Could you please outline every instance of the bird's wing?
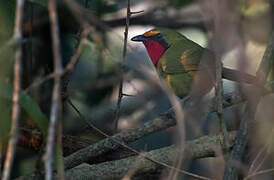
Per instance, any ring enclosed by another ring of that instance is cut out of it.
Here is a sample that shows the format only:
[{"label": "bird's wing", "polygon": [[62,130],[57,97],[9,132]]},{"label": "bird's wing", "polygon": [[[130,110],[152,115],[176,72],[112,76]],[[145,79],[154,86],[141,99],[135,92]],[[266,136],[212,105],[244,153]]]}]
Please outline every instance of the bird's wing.
[{"label": "bird's wing", "polygon": [[198,69],[199,63],[200,63],[201,55],[203,54],[204,48],[203,48],[197,44],[192,41],[176,41],[168,48],[163,56],[160,60],[158,66],[158,70],[161,75],[189,73],[188,74],[193,77]]}]

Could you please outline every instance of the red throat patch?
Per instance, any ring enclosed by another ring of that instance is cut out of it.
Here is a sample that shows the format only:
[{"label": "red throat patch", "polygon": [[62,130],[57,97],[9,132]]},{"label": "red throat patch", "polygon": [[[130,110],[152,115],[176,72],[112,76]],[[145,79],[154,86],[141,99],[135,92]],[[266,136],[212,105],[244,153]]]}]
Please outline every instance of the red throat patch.
[{"label": "red throat patch", "polygon": [[144,41],[144,44],[149,55],[151,60],[155,67],[156,67],[159,60],[164,53],[166,49],[165,47],[158,42],[153,40],[148,40],[150,41]]}]

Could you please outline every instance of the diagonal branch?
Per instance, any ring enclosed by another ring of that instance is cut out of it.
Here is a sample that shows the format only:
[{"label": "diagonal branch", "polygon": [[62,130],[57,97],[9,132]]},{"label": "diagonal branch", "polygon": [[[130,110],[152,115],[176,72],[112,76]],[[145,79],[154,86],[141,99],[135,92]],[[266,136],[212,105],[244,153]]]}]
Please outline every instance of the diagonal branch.
[{"label": "diagonal branch", "polygon": [[[66,172],[66,178],[73,177],[77,179],[81,179],[85,178],[90,179],[105,179],[109,178],[120,179],[132,168],[135,168],[138,174],[152,172],[163,169],[163,165],[152,161],[145,158],[140,159],[138,155],[137,156],[133,156],[123,159],[114,161],[106,162],[99,164],[94,165],[82,164]],[[222,135],[218,135],[216,136],[205,136],[195,140],[186,142],[184,148],[184,154],[183,161],[191,159],[195,159],[207,157],[211,157],[215,156],[216,148],[220,148],[226,151],[230,148],[224,145],[224,139]],[[182,150],[180,146],[173,145],[171,146],[162,148],[145,153],[144,152],[144,157],[145,156],[168,165],[168,164],[172,164],[179,154]],[[235,137],[235,132],[231,132],[228,136],[232,143]],[[196,175],[195,174],[195,178],[202,179],[210,179],[202,176]],[[180,172],[182,170],[174,169]],[[192,176],[194,174],[188,174]]]}]

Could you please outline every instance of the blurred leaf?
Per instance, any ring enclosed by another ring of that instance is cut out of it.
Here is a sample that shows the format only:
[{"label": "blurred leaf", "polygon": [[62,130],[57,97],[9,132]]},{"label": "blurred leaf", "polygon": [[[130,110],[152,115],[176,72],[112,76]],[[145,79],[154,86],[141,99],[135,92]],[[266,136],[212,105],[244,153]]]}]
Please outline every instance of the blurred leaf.
[{"label": "blurred leaf", "polygon": [[[21,106],[28,114],[37,124],[41,131],[42,131],[43,135],[46,135],[48,126],[48,119],[45,114],[41,111],[39,106],[37,104],[31,97],[27,95],[23,95],[22,97],[21,95],[20,104]],[[0,93],[0,97],[8,100],[12,101],[12,95],[13,91],[11,85],[2,80],[0,80],[0,89],[1,89]]]}]

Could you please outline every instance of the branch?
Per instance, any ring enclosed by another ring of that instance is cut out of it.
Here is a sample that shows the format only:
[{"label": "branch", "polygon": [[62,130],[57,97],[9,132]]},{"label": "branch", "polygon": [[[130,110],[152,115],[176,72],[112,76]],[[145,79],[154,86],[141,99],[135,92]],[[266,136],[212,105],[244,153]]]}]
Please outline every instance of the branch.
[{"label": "branch", "polygon": [[[156,163],[144,158],[140,158],[139,156],[133,156],[128,158],[114,161],[106,162],[100,164],[94,165],[82,164],[66,172],[66,178],[73,177],[77,179],[105,179],[110,178],[121,179],[131,168],[135,168],[138,174],[150,172],[154,172],[163,168],[161,164]],[[196,159],[215,156],[215,152],[219,147],[225,151],[229,150],[229,147],[225,147],[223,138],[220,134],[216,136],[205,136],[195,140],[186,142],[184,148],[184,154],[183,161],[192,159]],[[175,159],[182,149],[178,146],[173,145],[171,146],[162,148],[145,153],[142,155],[154,160],[161,162],[165,164],[172,164]],[[231,132],[229,135],[229,139],[233,142],[235,138],[235,132]],[[196,175],[196,178],[205,179],[210,179]]]},{"label": "branch", "polygon": [[[121,69],[120,73],[123,74],[123,69],[125,65],[126,59],[127,50],[128,32],[130,20],[131,15],[130,4],[130,0],[127,0],[127,9],[126,24],[124,34],[123,54],[122,59]],[[119,88],[118,100],[117,103],[117,108],[115,113],[114,126],[114,131],[117,131],[118,127],[118,122],[120,114],[120,109],[121,103],[123,96],[123,75],[120,81]]]},{"label": "branch", "polygon": [[10,178],[10,174],[12,167],[14,156],[16,150],[16,146],[18,138],[18,123],[20,115],[20,108],[19,103],[20,95],[19,95],[21,83],[21,76],[22,53],[22,38],[23,40],[22,33],[23,16],[24,6],[24,0],[17,0],[16,7],[15,27],[14,28],[14,38],[16,42],[16,48],[14,66],[14,72],[13,93],[12,104],[13,102],[12,109],[12,118],[10,134],[11,136],[8,145],[8,147],[5,161],[3,173],[3,180],[7,180]]},{"label": "branch", "polygon": [[[46,151],[44,156],[45,166],[45,176],[46,180],[50,180],[52,179],[53,167],[53,155],[54,157],[53,148],[55,143],[56,129],[58,122],[61,118],[62,107],[61,104],[61,98],[60,93],[61,89],[60,85],[61,81],[61,74],[63,71],[62,63],[62,59],[60,45],[60,40],[58,24],[57,10],[56,5],[56,1],[54,0],[49,0],[48,3],[48,9],[50,18],[51,28],[52,40],[52,44],[54,59],[54,72],[56,75],[54,78],[54,85],[52,95],[52,103],[50,117],[50,123],[48,131],[48,135],[46,147]],[[65,174],[61,172],[57,172],[61,174]],[[62,177],[59,178],[63,179]]]}]

